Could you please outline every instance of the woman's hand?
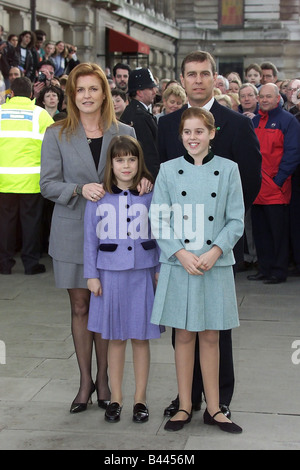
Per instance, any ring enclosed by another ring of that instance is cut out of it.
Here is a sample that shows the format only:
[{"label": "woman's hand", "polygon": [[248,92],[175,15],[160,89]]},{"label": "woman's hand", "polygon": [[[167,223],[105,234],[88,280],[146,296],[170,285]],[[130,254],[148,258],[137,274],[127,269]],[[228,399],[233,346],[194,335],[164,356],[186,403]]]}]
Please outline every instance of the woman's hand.
[{"label": "woman's hand", "polygon": [[182,265],[187,272],[192,275],[203,275],[203,271],[202,273],[198,268],[197,264],[199,259],[198,258],[195,254],[184,249],[182,249],[175,253],[175,255]]},{"label": "woman's hand", "polygon": [[221,256],[222,252],[221,248],[220,248],[216,245],[214,245],[209,251],[199,256],[197,264],[197,268],[202,270],[203,271],[207,271],[211,269],[214,265],[220,256]]},{"label": "woman's hand", "polygon": [[102,294],[102,286],[100,280],[97,278],[91,278],[87,280],[87,286],[90,291],[96,296],[101,296]]},{"label": "woman's hand", "polygon": [[144,176],[138,185],[137,184],[137,189],[139,193],[140,196],[144,195],[143,194],[151,192],[153,188],[153,184],[147,179]]},{"label": "woman's hand", "polygon": [[105,191],[102,184],[96,183],[89,183],[82,186],[82,195],[88,200],[93,201],[91,202],[96,202],[102,198],[105,194]]}]

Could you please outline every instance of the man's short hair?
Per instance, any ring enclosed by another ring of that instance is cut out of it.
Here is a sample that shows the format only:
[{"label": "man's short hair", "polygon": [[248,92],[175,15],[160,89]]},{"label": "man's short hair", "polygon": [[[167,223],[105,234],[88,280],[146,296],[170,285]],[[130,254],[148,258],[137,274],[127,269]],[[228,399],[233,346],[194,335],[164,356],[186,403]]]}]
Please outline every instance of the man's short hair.
[{"label": "man's short hair", "polygon": [[117,63],[113,68],[113,75],[115,78],[116,74],[116,70],[119,69],[127,70],[129,74],[131,71],[131,69],[129,65],[124,63]]},{"label": "man's short hair", "polygon": [[183,77],[184,75],[185,70],[185,66],[187,63],[194,62],[202,62],[207,61],[211,63],[212,73],[215,74],[216,72],[216,64],[214,59],[210,53],[205,51],[195,51],[190,53],[183,59],[181,67],[181,73]]},{"label": "man's short hair", "polygon": [[25,77],[18,77],[12,82],[11,87],[12,92],[13,90],[14,96],[17,96],[31,98],[32,94],[32,83],[29,78]]},{"label": "man's short hair", "polygon": [[260,66],[262,70],[267,70],[271,69],[273,73],[273,75],[274,77],[278,75],[278,71],[275,65],[271,62],[263,62]]}]

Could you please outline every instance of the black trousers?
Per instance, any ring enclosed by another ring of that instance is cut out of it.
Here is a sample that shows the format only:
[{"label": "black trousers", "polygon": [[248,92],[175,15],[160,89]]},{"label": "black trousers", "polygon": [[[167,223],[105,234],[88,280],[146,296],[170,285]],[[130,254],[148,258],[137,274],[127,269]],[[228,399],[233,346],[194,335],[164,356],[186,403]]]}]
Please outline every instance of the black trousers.
[{"label": "black trousers", "polygon": [[30,269],[39,262],[40,254],[40,235],[43,205],[43,199],[40,193],[33,194],[0,193],[0,266],[10,268],[14,263],[13,258],[16,252],[17,228],[20,227],[21,231],[21,257],[25,270]]},{"label": "black trousers", "polygon": [[[224,330],[220,332],[219,340],[220,356],[219,379],[219,399],[220,403],[229,406],[233,395],[235,379],[234,374],[232,344],[232,330]],[[199,339],[197,334],[196,339],[195,352],[194,371],[192,389],[192,403],[198,403],[202,401],[202,396],[204,393],[204,389],[200,365],[199,350]],[[175,346],[175,330],[173,327],[172,332],[172,342],[174,348]]]},{"label": "black trousers", "polygon": [[266,277],[274,276],[285,281],[288,272],[289,252],[289,205],[282,204],[264,205],[259,205],[255,204],[252,208],[252,223],[253,235],[256,247],[259,267],[259,271]]},{"label": "black trousers", "polygon": [[290,241],[291,245],[292,259],[295,264],[297,269],[300,271],[300,236],[299,238],[300,230],[300,177],[292,177],[292,194],[290,204]]}]

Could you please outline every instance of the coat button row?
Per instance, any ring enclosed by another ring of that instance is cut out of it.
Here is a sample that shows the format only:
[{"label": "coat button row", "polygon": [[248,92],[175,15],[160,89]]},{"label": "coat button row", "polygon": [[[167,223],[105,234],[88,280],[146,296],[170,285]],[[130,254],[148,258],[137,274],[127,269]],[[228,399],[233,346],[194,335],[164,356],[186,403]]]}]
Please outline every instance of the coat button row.
[{"label": "coat button row", "polygon": [[[187,244],[191,241],[189,239],[185,239],[184,242],[186,244]],[[210,240],[208,240],[206,241],[207,245],[209,245],[213,242]]]},{"label": "coat button row", "polygon": [[[219,175],[219,171],[217,169],[215,172],[214,170],[214,175],[218,176]],[[178,171],[179,174],[183,174],[185,172],[181,169],[179,170]]]},{"label": "coat button row", "polygon": [[[181,194],[182,196],[186,196],[187,195],[186,191],[182,191]],[[212,194],[211,192],[211,197],[215,198],[217,194],[214,192]]]},{"label": "coat button row", "polygon": [[[187,215],[183,215],[183,219],[186,220],[190,219],[189,218],[189,216]],[[209,221],[213,221],[214,219],[214,217],[213,216],[209,216],[208,219]]]}]

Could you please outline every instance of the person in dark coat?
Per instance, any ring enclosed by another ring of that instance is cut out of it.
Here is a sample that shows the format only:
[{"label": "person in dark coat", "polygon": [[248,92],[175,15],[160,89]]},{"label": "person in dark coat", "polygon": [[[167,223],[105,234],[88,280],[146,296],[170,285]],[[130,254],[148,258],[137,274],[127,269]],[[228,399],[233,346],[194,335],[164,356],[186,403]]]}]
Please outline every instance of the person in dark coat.
[{"label": "person in dark coat", "polygon": [[11,67],[17,67],[19,64],[19,57],[17,52],[15,48],[7,41],[3,40],[3,35],[4,31],[3,26],[0,25],[0,70],[2,73],[5,83],[6,88],[8,89],[10,84],[9,81],[9,71]]},{"label": "person in dark coat", "polygon": [[157,145],[157,122],[155,118],[149,111],[149,106],[153,104],[156,94],[155,89],[157,85],[150,70],[145,68],[141,68],[130,72],[128,84],[128,88],[130,101],[128,105],[121,116],[120,121],[131,126],[135,129],[137,139],[142,147],[147,168],[155,179],[157,175],[160,163]]},{"label": "person in dark coat", "polygon": [[[181,109],[159,119],[158,128],[158,146],[161,163],[168,160],[184,155],[184,148],[179,136],[179,126],[182,114],[188,106],[199,106],[210,110],[214,117],[217,130],[216,136],[212,143],[212,151],[219,156],[227,158],[237,163],[239,168],[242,183],[244,202],[246,211],[252,204],[259,191],[261,183],[261,157],[259,143],[254,130],[252,120],[219,104],[215,99],[213,92],[217,76],[216,65],[213,57],[208,52],[198,51],[188,54],[182,62],[181,73],[181,82],[186,91],[188,99],[188,104],[184,105]],[[220,333],[220,400],[221,410],[230,417],[229,406],[232,398],[234,387],[234,371],[233,364],[231,330],[227,330]],[[196,351],[192,398],[194,409],[200,409],[203,389],[202,378],[198,373],[199,369],[198,344],[195,350]],[[244,244],[241,238],[234,249],[236,263],[243,261]],[[174,415],[178,409],[178,401],[176,398],[165,410],[165,415],[170,416]]]}]

